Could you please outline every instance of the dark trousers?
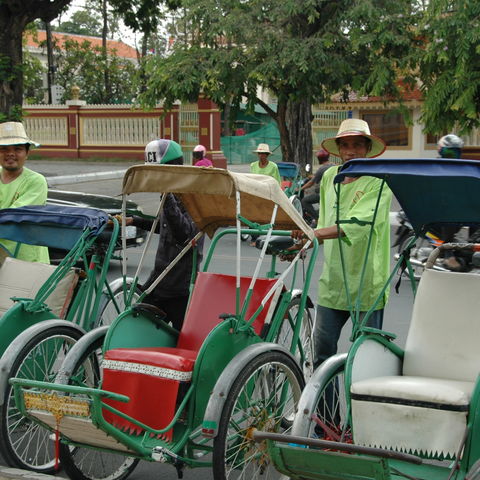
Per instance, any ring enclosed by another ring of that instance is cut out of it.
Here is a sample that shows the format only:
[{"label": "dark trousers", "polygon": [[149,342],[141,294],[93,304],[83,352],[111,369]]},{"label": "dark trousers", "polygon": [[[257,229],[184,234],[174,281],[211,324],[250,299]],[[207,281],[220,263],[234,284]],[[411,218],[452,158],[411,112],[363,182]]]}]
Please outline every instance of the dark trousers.
[{"label": "dark trousers", "polygon": [[162,298],[152,295],[148,295],[145,299],[145,303],[149,303],[158,307],[166,313],[166,323],[171,322],[172,326],[177,330],[180,331],[182,327],[188,303],[189,296],[184,296],[168,298]]},{"label": "dark trousers", "polygon": [[301,201],[302,207],[305,212],[307,212],[310,217],[314,220],[318,221],[318,211],[312,206],[315,204],[319,203],[319,194],[317,193],[312,193],[314,194],[305,195]]}]

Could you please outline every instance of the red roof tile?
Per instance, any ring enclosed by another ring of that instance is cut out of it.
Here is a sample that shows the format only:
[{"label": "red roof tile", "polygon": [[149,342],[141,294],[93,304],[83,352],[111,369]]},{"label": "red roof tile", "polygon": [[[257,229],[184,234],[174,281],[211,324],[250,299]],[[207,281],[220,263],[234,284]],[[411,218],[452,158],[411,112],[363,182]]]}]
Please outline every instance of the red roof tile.
[{"label": "red roof tile", "polygon": [[[102,40],[100,37],[96,37],[83,35],[70,34],[59,32],[52,32],[52,34],[59,46],[62,47],[66,40],[70,39],[80,43],[87,41],[89,42],[94,46],[102,47]],[[117,56],[122,58],[137,59],[137,53],[136,49],[120,41],[111,40],[107,40],[107,48],[110,50],[115,50]],[[36,47],[42,42],[46,40],[46,32],[40,29],[35,35],[29,34],[26,37],[26,42],[27,46]]]}]

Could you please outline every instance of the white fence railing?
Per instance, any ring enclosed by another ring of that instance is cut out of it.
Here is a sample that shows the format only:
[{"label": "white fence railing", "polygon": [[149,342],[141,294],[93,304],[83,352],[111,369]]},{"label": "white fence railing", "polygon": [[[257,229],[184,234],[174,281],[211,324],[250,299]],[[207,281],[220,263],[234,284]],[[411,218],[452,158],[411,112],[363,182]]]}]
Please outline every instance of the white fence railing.
[{"label": "white fence railing", "polygon": [[152,140],[160,136],[161,123],[160,118],[124,117],[117,118],[97,117],[81,118],[81,129],[80,144],[87,146],[109,145],[118,146],[144,146]]},{"label": "white fence railing", "polygon": [[24,118],[25,128],[31,138],[32,138],[37,142],[44,145],[64,146],[68,146],[68,132],[67,117],[27,117]]}]

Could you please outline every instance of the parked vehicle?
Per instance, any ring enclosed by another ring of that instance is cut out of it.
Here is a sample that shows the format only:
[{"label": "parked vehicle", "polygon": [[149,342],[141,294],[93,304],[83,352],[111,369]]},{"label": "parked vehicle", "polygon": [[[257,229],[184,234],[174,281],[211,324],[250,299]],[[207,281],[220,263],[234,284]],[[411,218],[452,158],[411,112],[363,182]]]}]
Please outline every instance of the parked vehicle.
[{"label": "parked vehicle", "polygon": [[[51,379],[67,352],[84,333],[97,327],[111,322],[112,310],[123,310],[125,305],[138,296],[138,289],[134,290],[131,296],[124,295],[128,281],[127,277],[108,283],[107,274],[117,243],[119,228],[117,220],[107,215],[103,210],[67,206],[47,205],[4,209],[0,210],[0,238],[22,243],[48,247],[65,253],[57,266],[41,263],[28,262],[14,258],[15,252],[8,252],[11,256],[2,256],[3,262],[0,267],[0,329],[2,333],[0,340],[0,453],[9,466],[30,469],[45,473],[54,471],[54,453],[48,433],[42,428],[22,416],[15,406],[12,387],[8,382],[9,378],[17,376],[46,380]],[[109,236],[102,235],[109,221],[113,224]]]},{"label": "parked vehicle", "polygon": [[[142,302],[167,272],[163,272],[149,288],[106,329],[89,332],[79,341],[59,368],[57,377],[41,382],[25,374],[12,381],[20,407],[29,420],[37,422],[59,437],[60,461],[69,476],[76,479],[125,479],[140,459],[168,463],[175,467],[180,476],[185,467],[212,467],[215,480],[231,479],[243,471],[248,479],[271,478],[264,466],[266,451],[257,450],[251,436],[253,426],[279,432],[290,428],[304,382],[312,372],[312,303],[308,294],[319,242],[273,178],[257,181],[249,176],[223,170],[169,165],[137,165],[127,171],[123,184],[123,195],[139,192],[173,193],[179,197],[200,231],[186,246],[172,263],[196,246],[199,238],[206,233],[212,238],[200,272],[193,278],[189,306],[180,333],[168,325],[168,318],[156,307]],[[242,262],[240,234],[248,231],[262,237],[258,259],[254,263]],[[276,258],[292,245],[291,232],[300,228],[308,239],[291,263],[282,264],[282,274]],[[218,243],[233,237],[237,248],[230,268],[235,274],[224,274],[224,258],[221,265],[215,263]],[[304,277],[301,265],[304,258],[307,263]],[[164,204],[161,200],[158,211],[158,217]]]},{"label": "parked vehicle", "polygon": [[[442,244],[431,253],[418,286],[412,280],[411,285],[416,292],[410,325],[405,347],[396,343],[394,334],[354,324],[353,343],[348,352],[329,357],[314,373],[302,394],[290,435],[280,435],[267,431],[253,432],[252,436],[269,452],[271,461],[280,472],[290,478],[312,479],[392,480],[401,478],[439,480],[480,480],[480,402],[478,300],[480,288],[480,275],[437,270],[433,268],[441,252],[455,248],[466,249],[466,245]],[[480,163],[468,160],[427,159],[399,160],[364,159],[346,162],[334,181],[341,182],[343,178],[367,175],[383,179],[391,189],[410,220],[414,234],[411,244],[434,224],[480,225]],[[408,263],[408,244],[394,267],[399,268],[404,259]],[[480,250],[480,244],[469,244],[471,252]]]},{"label": "parked vehicle", "polygon": [[[103,211],[109,215],[117,215],[121,214],[122,206],[122,202],[120,198],[116,198],[111,196],[53,189],[48,189],[47,205],[67,206],[98,209]],[[148,233],[144,230],[133,226],[126,226],[126,239],[128,247],[136,247],[142,245]],[[50,258],[52,263],[56,264],[62,259],[66,252],[55,248],[49,248]],[[128,215],[143,215],[142,209],[134,202],[130,200],[127,203],[127,211]],[[102,235],[108,236],[111,229],[106,229]],[[121,249],[120,240],[117,245],[117,249]]]},{"label": "parked vehicle", "polygon": [[[441,232],[437,226],[435,226],[422,235],[412,244],[410,243],[415,234],[411,224],[407,216],[403,210],[399,210],[396,215],[398,224],[395,234],[395,241],[392,247],[397,249],[396,259],[398,259],[401,253],[408,247],[410,260],[415,279],[419,280],[424,270],[427,259],[434,250],[445,242],[441,237]],[[456,248],[454,257],[458,266],[457,271],[477,271],[480,264],[480,253],[474,252],[467,246],[464,248]],[[464,244],[477,243],[480,241],[480,231],[472,229],[470,234],[467,226],[463,229],[459,229],[456,235],[456,243],[466,243]],[[442,271],[450,269],[444,263],[443,256],[438,258],[433,266],[434,269]],[[462,233],[464,238],[461,238]]]}]

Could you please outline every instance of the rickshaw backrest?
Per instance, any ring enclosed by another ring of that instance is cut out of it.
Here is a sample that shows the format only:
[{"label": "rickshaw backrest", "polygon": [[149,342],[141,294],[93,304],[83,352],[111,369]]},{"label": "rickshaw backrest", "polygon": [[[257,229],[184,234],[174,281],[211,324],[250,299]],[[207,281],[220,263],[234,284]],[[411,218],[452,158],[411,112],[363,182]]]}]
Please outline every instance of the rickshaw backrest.
[{"label": "rickshaw backrest", "polygon": [[[236,276],[206,272],[200,272],[197,277],[193,292],[178,341],[177,348],[198,351],[206,337],[214,327],[222,321],[220,314],[235,314],[236,290]],[[267,293],[275,283],[276,279],[257,278],[245,317],[247,321],[258,308]],[[278,290],[266,303],[263,309],[253,323],[253,327],[256,333],[260,334],[264,323],[269,320],[282,286],[280,284]],[[240,297],[242,303],[251,281],[251,277],[241,277],[240,286]]]},{"label": "rickshaw backrest", "polygon": [[[56,266],[47,264],[29,262],[9,257],[6,257],[0,268],[0,316],[15,303],[10,298],[15,297],[33,299],[36,295],[40,288],[55,271]],[[44,300],[47,305],[57,317],[64,318],[71,300],[78,281],[78,275],[73,268],[66,275],[62,277],[51,294]]]},{"label": "rickshaw backrest", "polygon": [[411,323],[406,343],[402,375],[438,378],[474,382],[480,371],[480,294],[480,275],[465,273],[445,272],[426,270],[421,278],[415,300]]}]

